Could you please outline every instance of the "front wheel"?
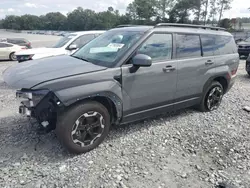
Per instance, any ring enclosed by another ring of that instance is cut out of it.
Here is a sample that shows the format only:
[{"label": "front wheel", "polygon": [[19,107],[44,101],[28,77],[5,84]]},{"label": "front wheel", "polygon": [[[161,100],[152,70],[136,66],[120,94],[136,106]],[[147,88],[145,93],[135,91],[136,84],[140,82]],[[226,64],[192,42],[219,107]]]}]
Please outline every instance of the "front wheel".
[{"label": "front wheel", "polygon": [[105,138],[108,134],[110,126],[110,115],[107,109],[101,104],[97,102],[87,102],[82,104],[76,105],[67,110],[65,113],[59,116],[56,128],[56,133],[60,142],[72,153],[79,154],[88,152],[93,149],[97,147]]},{"label": "front wheel", "polygon": [[215,81],[210,84],[210,85],[206,90],[203,95],[202,100],[199,106],[199,110],[203,112],[206,112],[213,111],[219,108],[220,105],[224,94],[223,87],[219,82]]}]

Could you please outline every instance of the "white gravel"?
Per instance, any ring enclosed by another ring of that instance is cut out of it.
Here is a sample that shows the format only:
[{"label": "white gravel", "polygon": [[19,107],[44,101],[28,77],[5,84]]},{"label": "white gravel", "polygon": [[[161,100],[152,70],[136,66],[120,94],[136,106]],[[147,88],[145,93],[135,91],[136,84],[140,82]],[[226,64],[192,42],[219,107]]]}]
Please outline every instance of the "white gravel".
[{"label": "white gravel", "polygon": [[[173,188],[208,188],[213,187],[220,182],[227,182],[238,188],[250,188],[250,113],[243,110],[243,106],[250,106],[250,80],[244,69],[244,61],[242,61],[239,68],[237,80],[234,86],[225,97],[219,110],[211,113],[202,113],[189,109],[154,118],[141,122],[123,126],[113,127],[108,137],[102,145],[89,153],[78,156],[73,156],[67,153],[59,144],[53,132],[47,135],[38,136],[25,117],[18,116],[18,102],[14,99],[15,91],[8,88],[0,76],[0,188],[16,188],[23,187],[28,188],[85,187],[128,187],[135,188],[139,187],[146,188],[160,187]],[[10,62],[0,62],[0,73],[9,66],[16,63]]]}]

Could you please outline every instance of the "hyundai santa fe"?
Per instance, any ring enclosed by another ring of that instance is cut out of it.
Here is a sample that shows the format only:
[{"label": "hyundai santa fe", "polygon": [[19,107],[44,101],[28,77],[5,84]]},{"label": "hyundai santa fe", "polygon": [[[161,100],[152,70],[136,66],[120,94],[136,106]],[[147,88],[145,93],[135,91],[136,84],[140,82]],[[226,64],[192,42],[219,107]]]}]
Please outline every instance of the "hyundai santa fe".
[{"label": "hyundai santa fe", "polygon": [[47,132],[54,130],[61,143],[72,153],[85,153],[97,147],[107,136],[111,125],[125,124],[170,111],[195,106],[203,112],[216,110],[220,106],[223,96],[227,93],[234,83],[239,63],[239,57],[236,44],[232,35],[221,28],[194,25],[166,24],[162,23],[155,26],[127,26],[111,29],[93,40],[71,55],[64,55],[36,60],[16,65],[7,69],[3,74],[4,81],[10,86],[17,89],[16,96],[22,100],[19,109],[20,113],[36,119],[41,127]]}]

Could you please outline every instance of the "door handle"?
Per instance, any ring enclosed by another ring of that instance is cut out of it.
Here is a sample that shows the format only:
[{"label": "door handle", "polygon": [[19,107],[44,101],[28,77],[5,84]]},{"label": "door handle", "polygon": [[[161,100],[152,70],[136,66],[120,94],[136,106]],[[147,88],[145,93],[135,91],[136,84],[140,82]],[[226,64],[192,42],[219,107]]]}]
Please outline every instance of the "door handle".
[{"label": "door handle", "polygon": [[205,62],[205,65],[213,65],[215,63],[211,60],[207,60],[207,62]]},{"label": "door handle", "polygon": [[167,72],[171,72],[177,69],[171,66],[167,66],[163,68],[163,71],[169,73]]}]

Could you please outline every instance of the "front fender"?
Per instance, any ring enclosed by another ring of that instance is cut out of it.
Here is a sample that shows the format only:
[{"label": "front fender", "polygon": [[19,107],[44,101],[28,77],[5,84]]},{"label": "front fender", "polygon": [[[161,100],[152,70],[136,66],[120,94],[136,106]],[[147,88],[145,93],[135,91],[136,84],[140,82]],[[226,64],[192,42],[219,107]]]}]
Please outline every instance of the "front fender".
[{"label": "front fender", "polygon": [[121,97],[122,99],[121,92],[121,87],[117,84],[115,82],[109,81],[103,81],[105,82],[90,83],[92,84],[83,85],[65,89],[60,90],[55,92],[56,96],[63,102],[65,106],[68,106],[80,100],[81,100],[92,97],[101,96],[107,96],[112,100],[121,102]]}]

